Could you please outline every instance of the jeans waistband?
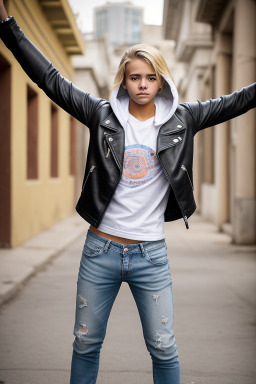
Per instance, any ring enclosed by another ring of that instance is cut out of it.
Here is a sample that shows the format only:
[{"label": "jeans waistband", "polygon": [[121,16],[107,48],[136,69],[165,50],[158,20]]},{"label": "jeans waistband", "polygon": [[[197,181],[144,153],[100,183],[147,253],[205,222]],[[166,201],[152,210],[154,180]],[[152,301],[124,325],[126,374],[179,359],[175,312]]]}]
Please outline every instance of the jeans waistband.
[{"label": "jeans waistband", "polygon": [[107,252],[110,247],[115,249],[120,252],[123,252],[123,250],[128,248],[129,252],[136,253],[142,252],[140,253],[144,254],[145,250],[146,251],[154,250],[163,246],[166,246],[165,239],[158,240],[154,241],[149,241],[132,244],[123,244],[115,242],[111,240],[98,235],[88,230],[87,235],[87,240],[91,241],[99,246],[104,248],[104,252]]}]

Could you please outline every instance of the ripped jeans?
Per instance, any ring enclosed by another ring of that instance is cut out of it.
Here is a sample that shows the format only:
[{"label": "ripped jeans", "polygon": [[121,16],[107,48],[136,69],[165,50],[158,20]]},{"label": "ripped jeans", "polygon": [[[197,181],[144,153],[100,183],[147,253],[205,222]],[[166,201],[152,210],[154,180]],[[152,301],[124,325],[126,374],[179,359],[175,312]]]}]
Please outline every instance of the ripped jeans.
[{"label": "ripped jeans", "polygon": [[122,282],[127,282],[137,305],[142,325],[145,342],[152,359],[154,384],[180,384],[180,366],[173,328],[173,310],[172,283],[167,255],[166,245],[164,240],[125,245],[114,242],[88,231],[83,250],[78,277],[77,288],[76,318],[74,330],[75,340],[74,339],[70,384],[96,384],[99,365],[100,350],[105,336],[108,319],[114,302]]}]

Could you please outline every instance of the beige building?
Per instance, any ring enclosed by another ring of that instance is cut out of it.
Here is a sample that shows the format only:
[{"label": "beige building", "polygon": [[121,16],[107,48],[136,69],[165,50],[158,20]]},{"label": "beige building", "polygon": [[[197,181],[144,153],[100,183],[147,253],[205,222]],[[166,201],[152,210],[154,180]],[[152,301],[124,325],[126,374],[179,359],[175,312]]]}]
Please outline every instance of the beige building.
[{"label": "beige building", "polygon": [[[26,75],[7,48],[0,41],[0,128],[1,132],[0,153],[0,247],[15,247],[70,214],[74,210],[75,166],[75,121],[67,114],[52,102]],[[8,14],[13,15],[24,32],[61,72],[63,76],[71,80],[73,76],[73,69],[70,57],[74,54],[83,54],[83,42],[73,14],[67,0],[55,1],[30,0],[16,1],[6,1]]]},{"label": "beige building", "polygon": [[[180,101],[192,101],[218,97],[224,94],[228,94],[256,81],[256,0],[165,0],[164,9],[164,30],[165,38],[175,40],[176,69],[174,75],[180,96]],[[195,140],[195,148],[194,171],[196,198],[200,213],[215,223],[220,230],[229,231],[235,244],[256,244],[256,114],[253,110],[243,115],[230,121],[204,131],[198,134]]]}]

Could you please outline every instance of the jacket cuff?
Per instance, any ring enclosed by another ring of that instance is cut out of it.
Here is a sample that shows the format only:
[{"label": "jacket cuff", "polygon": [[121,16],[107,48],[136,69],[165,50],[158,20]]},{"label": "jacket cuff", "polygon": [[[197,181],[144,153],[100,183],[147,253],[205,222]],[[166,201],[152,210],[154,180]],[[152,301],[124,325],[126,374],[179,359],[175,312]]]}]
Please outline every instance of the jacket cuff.
[{"label": "jacket cuff", "polygon": [[0,36],[2,39],[3,35],[4,37],[5,31],[9,29],[10,25],[17,23],[14,17],[11,16],[10,19],[2,23],[0,23]]}]

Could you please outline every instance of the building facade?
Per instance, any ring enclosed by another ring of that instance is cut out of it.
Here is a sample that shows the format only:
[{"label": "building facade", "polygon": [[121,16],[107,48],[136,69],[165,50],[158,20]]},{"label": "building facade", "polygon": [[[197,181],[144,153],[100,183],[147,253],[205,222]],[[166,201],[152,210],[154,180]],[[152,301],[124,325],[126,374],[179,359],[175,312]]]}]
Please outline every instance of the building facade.
[{"label": "building facade", "polygon": [[[164,30],[165,38],[176,41],[175,55],[176,61],[176,69],[174,73],[181,101],[205,100],[233,92],[256,81],[256,0],[165,0],[164,9]],[[220,230],[227,231],[232,237],[234,244],[256,244],[256,114],[254,109],[247,113],[230,121],[203,131],[198,134],[195,139],[195,152],[194,165],[195,191],[198,208],[202,215],[215,223]]]},{"label": "building facade", "polygon": [[[0,41],[0,128],[1,132],[0,149],[0,247],[15,247],[70,214],[74,208],[75,168],[75,120],[57,106],[29,79],[8,49]],[[73,76],[73,69],[70,57],[74,54],[83,54],[82,38],[67,0],[57,1],[26,0],[18,1],[9,0],[6,4],[8,13],[16,18],[20,27],[30,39],[60,71],[63,76],[71,80]]]},{"label": "building facade", "polygon": [[109,2],[105,5],[100,7],[96,7],[94,13],[94,25],[95,37],[98,38],[105,36],[107,36],[110,44],[115,45],[126,45],[124,44],[132,45],[140,43],[141,39],[143,18],[143,8],[132,5],[130,2],[118,3],[113,3]]}]

